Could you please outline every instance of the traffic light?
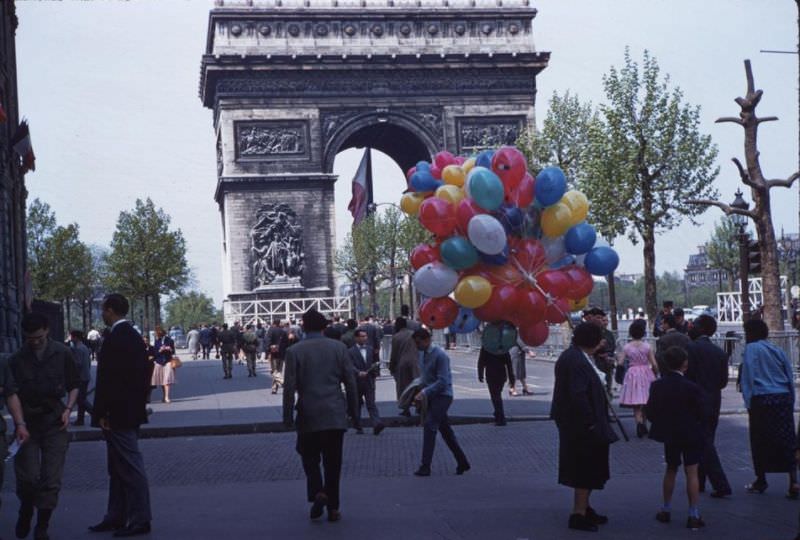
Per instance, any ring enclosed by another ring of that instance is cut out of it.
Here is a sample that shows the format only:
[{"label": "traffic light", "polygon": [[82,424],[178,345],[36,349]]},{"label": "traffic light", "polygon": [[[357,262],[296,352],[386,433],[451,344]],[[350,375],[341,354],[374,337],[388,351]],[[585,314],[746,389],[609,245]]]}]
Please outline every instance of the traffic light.
[{"label": "traffic light", "polygon": [[759,241],[753,240],[748,243],[747,253],[748,269],[750,275],[760,274],[762,269],[761,262],[761,255]]}]

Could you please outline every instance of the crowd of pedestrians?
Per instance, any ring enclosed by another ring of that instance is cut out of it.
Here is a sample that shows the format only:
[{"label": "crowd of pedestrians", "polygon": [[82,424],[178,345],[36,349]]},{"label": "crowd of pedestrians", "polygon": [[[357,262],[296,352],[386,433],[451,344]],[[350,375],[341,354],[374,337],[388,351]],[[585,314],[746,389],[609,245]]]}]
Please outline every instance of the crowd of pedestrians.
[{"label": "crowd of pedestrians", "polygon": [[[710,498],[726,498],[733,493],[716,449],[715,439],[721,404],[721,393],[728,383],[729,355],[710,340],[717,332],[716,320],[703,314],[688,325],[667,302],[659,316],[654,348],[646,339],[646,321],[637,319],[629,326],[627,343],[618,348],[604,311],[593,307],[583,312],[583,321],[573,328],[571,344],[556,360],[551,412],[559,437],[558,482],[574,490],[573,505],[566,525],[573,530],[596,531],[610,519],[592,507],[592,494],[610,482],[609,449],[619,438],[612,422],[616,417],[611,406],[615,379],[619,385],[619,405],[633,409],[637,435],[662,442],[665,465],[660,506],[654,518],[663,523],[671,523],[674,487],[681,466],[686,478],[688,509],[686,527],[696,530],[706,526],[700,511],[700,495],[710,483]],[[310,309],[299,322],[275,320],[269,325],[199,325],[187,333],[187,349],[192,358],[219,358],[225,380],[232,378],[234,360],[246,364],[249,377],[257,377],[256,362],[269,362],[272,394],[282,389],[284,425],[297,430],[297,449],[306,477],[311,519],[341,520],[340,483],[346,429],[364,433],[362,409],[366,408],[374,436],[387,427],[376,406],[376,382],[384,357],[395,383],[399,414],[410,417],[418,413],[423,432],[417,476],[429,477],[438,433],[454,458],[457,476],[472,469],[447,416],[455,394],[447,348],[434,345],[430,331],[409,317],[399,316],[390,327],[366,316],[362,321],[329,319]],[[104,298],[102,314],[107,329],[92,338],[72,330],[67,347],[49,338],[48,318],[32,312],[21,321],[25,342],[19,352],[0,364],[0,407],[5,406],[14,423],[16,489],[20,504],[15,533],[20,538],[49,539],[49,522],[57,504],[69,438],[66,430],[73,409],[78,413],[73,425],[83,425],[88,413],[93,427],[101,428],[107,447],[109,498],[104,516],[90,531],[111,531],[118,537],[148,534],[152,528],[147,474],[138,444],[139,426],[147,421],[151,390],[162,387],[162,401],[168,404],[177,366],[175,341],[158,326],[152,346],[127,319],[128,301],[114,293]],[[749,433],[755,478],[744,490],[758,495],[768,489],[767,474],[780,473],[788,475],[787,498],[800,498],[795,452],[800,445],[794,423],[794,369],[784,352],[769,341],[769,330],[764,322],[755,318],[744,324],[745,341],[739,383],[749,418]],[[513,396],[518,382],[524,395],[531,393],[526,381],[526,347],[519,342],[503,355],[481,348],[476,363],[478,380],[486,383],[496,426],[507,424],[502,400],[505,385]],[[98,360],[93,405],[89,403],[92,358]],[[381,355],[384,334],[391,335],[391,347]]]}]

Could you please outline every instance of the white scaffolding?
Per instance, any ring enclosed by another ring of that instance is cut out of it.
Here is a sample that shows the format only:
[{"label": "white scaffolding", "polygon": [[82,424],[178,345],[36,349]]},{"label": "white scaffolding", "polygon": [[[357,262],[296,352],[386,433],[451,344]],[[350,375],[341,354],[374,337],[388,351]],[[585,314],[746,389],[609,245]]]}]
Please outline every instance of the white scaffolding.
[{"label": "white scaffolding", "polygon": [[237,321],[244,326],[260,323],[265,325],[269,324],[275,319],[288,320],[301,318],[302,314],[312,308],[329,317],[338,316],[349,318],[351,311],[351,299],[347,297],[320,297],[312,298],[258,300],[236,301],[225,300],[223,304],[224,318],[225,322],[231,325]]},{"label": "white scaffolding", "polygon": [[[742,295],[740,289],[739,291],[729,292],[717,293],[718,322],[742,322]],[[748,279],[748,290],[751,312],[763,304],[763,286],[761,277],[757,277]],[[781,294],[783,309],[786,309],[787,289],[787,280],[786,276],[780,276],[780,280]]]}]

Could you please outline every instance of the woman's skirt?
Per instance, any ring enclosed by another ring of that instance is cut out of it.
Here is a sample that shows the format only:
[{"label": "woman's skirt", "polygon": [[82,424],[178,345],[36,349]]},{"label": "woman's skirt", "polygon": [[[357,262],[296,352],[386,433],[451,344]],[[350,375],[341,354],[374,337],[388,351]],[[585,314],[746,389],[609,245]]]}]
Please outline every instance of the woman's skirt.
[{"label": "woman's skirt", "polygon": [[596,442],[559,430],[559,450],[558,483],[573,488],[588,489],[602,489],[610,476],[609,459],[609,444]]},{"label": "woman's skirt", "polygon": [[777,394],[756,395],[752,397],[749,412],[749,430],[752,459],[756,473],[768,473],[789,472],[795,465],[794,452],[797,442],[793,416],[793,403],[791,395],[787,393]]},{"label": "woman's skirt", "polygon": [[165,363],[167,364],[161,365],[156,362],[151,380],[151,386],[162,386],[176,383],[175,380],[174,370],[169,362]]},{"label": "woman's skirt", "polygon": [[646,405],[649,395],[650,384],[655,380],[655,375],[649,365],[632,365],[628,369],[625,375],[623,386],[620,395],[620,406],[627,407]]}]

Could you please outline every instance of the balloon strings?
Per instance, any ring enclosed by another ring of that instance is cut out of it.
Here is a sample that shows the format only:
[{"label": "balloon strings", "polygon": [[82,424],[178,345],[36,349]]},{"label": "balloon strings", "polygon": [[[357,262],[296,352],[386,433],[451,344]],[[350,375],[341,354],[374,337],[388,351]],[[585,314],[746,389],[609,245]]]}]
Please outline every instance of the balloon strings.
[{"label": "balloon strings", "polygon": [[541,293],[546,299],[548,304],[554,307],[565,319],[571,331],[574,329],[569,313],[564,312],[550,294],[544,291],[538,284],[533,274],[527,272],[521,264],[513,257],[511,257],[511,262],[523,276],[523,279],[530,285]]}]

